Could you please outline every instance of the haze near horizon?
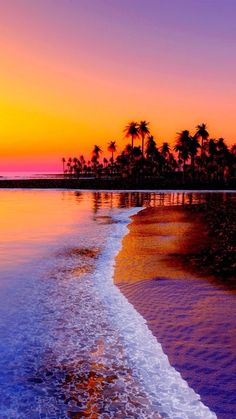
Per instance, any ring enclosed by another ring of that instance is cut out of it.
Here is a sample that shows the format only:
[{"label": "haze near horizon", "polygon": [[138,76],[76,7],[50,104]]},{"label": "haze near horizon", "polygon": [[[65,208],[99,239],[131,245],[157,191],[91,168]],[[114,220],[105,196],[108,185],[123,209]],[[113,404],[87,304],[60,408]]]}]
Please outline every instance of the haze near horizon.
[{"label": "haze near horizon", "polygon": [[233,0],[198,1],[192,0],[152,0],[131,2],[126,0],[94,0],[90,2],[79,0],[58,0],[34,2],[27,0],[15,0],[11,2],[0,0],[0,25],[1,29],[0,52],[1,67],[0,78],[1,97],[0,102],[0,137],[1,141],[0,170],[33,170],[51,171],[60,170],[60,157],[84,155],[89,156],[94,144],[99,144],[106,154],[108,140],[116,140],[120,150],[128,141],[124,139],[123,128],[129,120],[150,120],[150,128],[158,143],[168,141],[173,144],[177,132],[186,129],[193,130],[198,123],[206,122],[212,138],[223,136],[229,145],[235,142],[236,132],[234,116],[236,93],[235,79],[236,63],[234,48],[236,37],[235,19],[236,5]]}]

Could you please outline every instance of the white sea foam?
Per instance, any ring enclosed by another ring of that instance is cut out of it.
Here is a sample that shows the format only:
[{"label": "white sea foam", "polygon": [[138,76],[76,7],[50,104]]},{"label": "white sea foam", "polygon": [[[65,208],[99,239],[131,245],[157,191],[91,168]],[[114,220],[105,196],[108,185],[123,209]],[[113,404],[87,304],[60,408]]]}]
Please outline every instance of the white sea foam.
[{"label": "white sea foam", "polygon": [[95,273],[95,284],[100,296],[107,307],[113,326],[116,327],[122,340],[126,353],[133,371],[137,376],[147,392],[153,405],[156,407],[163,417],[174,419],[205,419],[216,418],[216,414],[201,402],[200,396],[192,390],[176,369],[170,365],[168,358],[164,353],[162,347],[149,329],[143,317],[134,308],[120,291],[113,283],[114,263],[115,257],[121,248],[123,236],[128,232],[127,226],[130,221],[129,217],[138,212],[141,208],[133,208],[130,210],[123,210],[115,215],[115,220],[119,222],[115,224],[104,251],[99,259]]}]

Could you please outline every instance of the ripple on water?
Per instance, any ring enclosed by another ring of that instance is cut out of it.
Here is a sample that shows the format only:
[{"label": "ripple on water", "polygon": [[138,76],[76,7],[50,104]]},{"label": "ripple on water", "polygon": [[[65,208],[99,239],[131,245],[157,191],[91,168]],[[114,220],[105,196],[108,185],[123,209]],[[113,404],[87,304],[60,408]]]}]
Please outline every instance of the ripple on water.
[{"label": "ripple on water", "polygon": [[[89,260],[90,268],[94,269],[98,251],[90,248],[77,249],[60,253],[60,257],[56,256],[42,277],[37,279],[41,284],[35,293],[31,295],[31,305],[37,307],[36,311],[30,306],[31,319],[23,318],[11,338],[11,350],[0,369],[5,371],[1,379],[4,388],[1,393],[0,416],[19,418],[78,418],[82,417],[125,418],[160,418],[157,409],[154,409],[142,385],[131,369],[117,330],[112,325],[105,307],[94,287],[94,279],[90,272],[82,274],[83,281],[78,281],[77,269],[79,264]],[[69,265],[69,269],[62,268]]]}]

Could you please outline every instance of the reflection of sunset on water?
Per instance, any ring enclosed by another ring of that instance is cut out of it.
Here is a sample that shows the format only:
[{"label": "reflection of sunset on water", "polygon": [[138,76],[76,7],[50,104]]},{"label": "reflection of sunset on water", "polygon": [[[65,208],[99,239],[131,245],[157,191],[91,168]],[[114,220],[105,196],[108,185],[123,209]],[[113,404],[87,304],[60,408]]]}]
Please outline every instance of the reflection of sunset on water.
[{"label": "reflection of sunset on water", "polygon": [[[196,250],[204,235],[205,227],[203,219],[190,210],[208,202],[219,207],[236,199],[232,193],[150,192],[65,191],[21,190],[1,190],[1,219],[0,274],[0,326],[1,330],[0,357],[2,400],[7,400],[0,407],[10,417],[17,417],[19,412],[26,417],[32,417],[40,412],[47,417],[80,417],[84,415],[97,418],[103,413],[108,416],[159,418],[159,413],[173,415],[177,410],[183,419],[188,419],[197,407],[200,417],[215,419],[214,411],[221,400],[219,392],[210,399],[206,398],[204,388],[198,385],[205,373],[212,374],[217,384],[225,376],[226,388],[229,392],[227,362],[230,363],[232,387],[234,370],[233,352],[234,334],[229,337],[223,333],[232,327],[230,313],[233,308],[232,298],[233,289],[207,278],[195,277],[193,270],[190,275],[181,258]],[[117,253],[115,279],[128,301],[112,281],[114,258]],[[213,363],[224,370],[224,375],[214,373]],[[131,215],[138,213],[129,225],[130,233],[124,237]],[[184,381],[178,373],[184,363],[187,369],[183,371]],[[199,389],[200,395],[190,389],[189,382],[195,391]],[[220,300],[226,302],[217,309]],[[168,356],[163,353],[159,340]],[[170,366],[169,359],[176,368]],[[122,249],[118,255],[123,238]],[[151,331],[157,336],[157,341]]]}]

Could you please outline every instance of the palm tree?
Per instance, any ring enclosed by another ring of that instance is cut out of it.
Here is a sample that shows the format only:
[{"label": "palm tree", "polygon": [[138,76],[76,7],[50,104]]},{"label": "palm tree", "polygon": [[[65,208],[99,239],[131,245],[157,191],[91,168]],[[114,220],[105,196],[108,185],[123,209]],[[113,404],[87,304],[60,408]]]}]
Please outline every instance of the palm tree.
[{"label": "palm tree", "polygon": [[110,143],[108,145],[108,151],[111,152],[112,155],[111,160],[112,165],[113,165],[114,159],[114,154],[117,150],[116,142],[114,141],[110,141]]},{"label": "palm tree", "polygon": [[128,143],[125,147],[124,152],[125,155],[130,157],[132,154],[132,146],[129,144]]},{"label": "palm tree", "polygon": [[100,155],[102,152],[101,148],[97,145],[95,145],[92,152],[92,158],[91,160],[93,164],[94,174],[97,175],[97,171],[98,161],[100,157]]},{"label": "palm tree", "polygon": [[150,123],[144,120],[143,120],[139,122],[138,129],[138,130],[142,140],[142,154],[144,157],[144,141],[146,136],[150,134],[150,131],[148,127],[149,124]]},{"label": "palm tree", "polygon": [[62,161],[63,169],[63,173],[65,173],[65,164],[66,160],[63,156]]},{"label": "palm tree", "polygon": [[217,159],[217,152],[218,154],[217,147],[217,143],[215,139],[210,139],[207,144],[207,152],[208,156],[207,161],[207,172],[208,178],[210,181],[214,180],[217,175],[218,166]]},{"label": "palm tree", "polygon": [[133,156],[135,160],[141,160],[142,156],[142,152],[140,148],[140,146],[135,146],[133,149]]},{"label": "palm tree", "polygon": [[204,123],[197,125],[196,130],[197,128],[196,135],[195,133],[196,138],[202,137],[201,138],[201,157],[203,154],[204,142],[208,140],[209,134],[207,130],[207,125]]},{"label": "palm tree", "polygon": [[183,160],[183,180],[185,180],[186,168],[186,163],[189,157],[190,153],[189,147],[190,145],[190,134],[188,130],[185,130],[179,133],[178,132],[177,142],[174,148],[175,151],[178,152],[179,158]]},{"label": "palm tree", "polygon": [[150,135],[147,140],[146,145],[146,155],[147,159],[149,159],[154,160],[155,158],[158,154],[159,153],[157,147],[156,141],[155,141],[153,136],[151,135]]},{"label": "palm tree", "polygon": [[230,165],[230,172],[232,177],[236,177],[236,144],[234,144],[231,146],[230,153],[230,157],[231,155],[230,160],[231,160]]},{"label": "palm tree", "polygon": [[95,145],[92,152],[92,156],[96,158],[97,161],[100,157],[100,155],[102,152],[101,148],[97,145]]},{"label": "palm tree", "polygon": [[[116,161],[117,166],[119,171],[119,173],[121,176],[122,177],[127,177],[130,173],[130,154],[124,150],[121,154],[117,156]],[[131,145],[128,146],[131,148]]]},{"label": "palm tree", "polygon": [[156,174],[157,174],[158,168],[160,164],[160,154],[158,150],[156,142],[153,136],[151,135],[150,135],[147,140],[146,144],[146,148],[145,152],[147,161],[147,165],[149,173],[153,175]]},{"label": "palm tree", "polygon": [[104,157],[103,160],[103,164],[105,169],[107,166],[108,162],[107,158]]},{"label": "palm tree", "polygon": [[218,175],[222,180],[224,176],[224,172],[228,169],[228,165],[230,160],[230,152],[226,143],[225,144],[225,140],[223,138],[219,138],[216,142],[217,152],[217,157],[218,171]]},{"label": "palm tree", "polygon": [[72,169],[73,171],[72,166],[72,158],[70,158],[72,157],[68,158],[67,165],[67,173],[72,174]]},{"label": "palm tree", "polygon": [[125,133],[125,137],[127,138],[131,137],[131,145],[133,149],[134,144],[134,140],[138,138],[139,136],[139,126],[137,122],[132,121],[125,127],[124,131]]},{"label": "palm tree", "polygon": [[196,135],[192,136],[189,136],[189,151],[191,158],[191,167],[192,175],[194,178],[195,170],[195,156],[196,156],[198,152],[198,148],[200,148],[200,144],[199,143]]},{"label": "palm tree", "polygon": [[231,150],[230,151],[233,156],[236,156],[236,144],[234,144],[231,146]]},{"label": "palm tree", "polygon": [[217,145],[215,140],[214,139],[210,139],[208,143],[208,152],[210,160],[213,161],[215,157],[215,156],[217,153]]},{"label": "palm tree", "polygon": [[164,172],[168,171],[169,167],[170,150],[170,146],[169,146],[168,142],[163,142],[163,143],[160,149],[160,166],[161,172],[162,172],[164,168]]},{"label": "palm tree", "polygon": [[169,142],[163,142],[163,143],[161,147],[160,151],[164,158],[167,158],[165,157],[169,156],[170,152],[170,147],[168,143]]},{"label": "palm tree", "polygon": [[73,158],[71,164],[72,162],[71,167],[71,174],[74,172],[75,175],[77,164],[78,159],[75,157]]},{"label": "palm tree", "polygon": [[117,149],[116,142],[114,141],[110,141],[110,143],[108,145],[108,151],[111,152],[111,174],[113,174],[113,170],[114,158],[114,153],[115,153]]},{"label": "palm tree", "polygon": [[84,172],[84,170],[86,163],[85,159],[83,155],[80,155],[79,160],[81,167],[81,171]]},{"label": "palm tree", "polygon": [[67,165],[68,170],[66,171],[70,174],[72,174],[73,169],[72,166],[72,160],[71,156],[68,160]]}]

